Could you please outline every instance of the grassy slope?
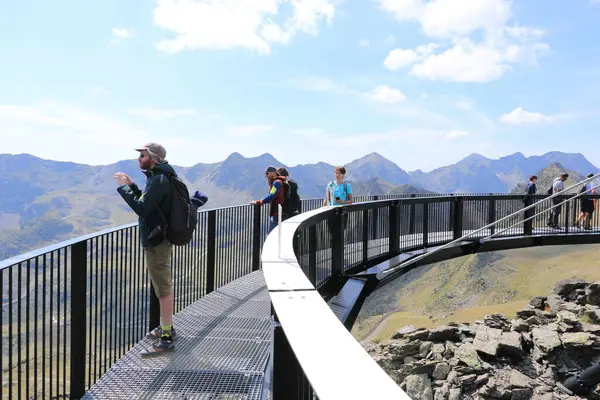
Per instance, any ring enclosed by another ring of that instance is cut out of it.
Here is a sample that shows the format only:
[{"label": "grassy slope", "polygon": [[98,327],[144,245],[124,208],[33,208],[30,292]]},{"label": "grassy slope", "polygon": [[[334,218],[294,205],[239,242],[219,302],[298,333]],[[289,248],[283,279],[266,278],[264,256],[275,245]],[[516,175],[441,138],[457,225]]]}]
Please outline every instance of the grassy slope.
[{"label": "grassy slope", "polygon": [[472,321],[492,312],[501,312],[512,315],[534,296],[548,294],[558,280],[576,277],[592,280],[600,280],[600,260],[597,255],[599,246],[595,245],[562,246],[522,249],[469,256],[421,268],[388,285],[372,295],[365,304],[352,333],[359,339],[366,338],[380,340],[388,338],[398,329],[408,323],[427,327],[451,321]]}]

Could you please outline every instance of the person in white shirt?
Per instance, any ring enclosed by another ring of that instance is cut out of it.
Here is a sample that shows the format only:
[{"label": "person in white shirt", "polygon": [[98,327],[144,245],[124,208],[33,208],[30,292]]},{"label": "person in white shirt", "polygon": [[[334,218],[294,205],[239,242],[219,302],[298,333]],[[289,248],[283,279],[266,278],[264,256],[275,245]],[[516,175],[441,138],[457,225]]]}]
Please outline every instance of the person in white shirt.
[{"label": "person in white shirt", "polygon": [[[555,207],[551,209],[549,217],[547,223],[548,226],[555,229],[561,229],[559,226],[559,217],[561,213],[562,209],[562,205],[555,206],[564,200],[559,197],[557,197],[552,199],[553,204]],[[564,190],[564,182],[568,179],[569,175],[568,173],[563,173],[553,181],[551,194],[555,194],[560,192]]]}]

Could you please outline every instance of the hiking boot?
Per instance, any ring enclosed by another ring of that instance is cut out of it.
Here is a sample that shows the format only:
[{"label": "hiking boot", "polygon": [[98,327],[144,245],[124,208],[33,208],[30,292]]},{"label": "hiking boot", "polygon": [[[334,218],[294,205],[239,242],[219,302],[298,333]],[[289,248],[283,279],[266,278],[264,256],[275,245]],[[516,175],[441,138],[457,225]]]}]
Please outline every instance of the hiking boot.
[{"label": "hiking boot", "polygon": [[150,349],[141,350],[140,355],[143,357],[149,357],[160,354],[166,352],[172,351],[174,348],[173,337],[168,334],[163,334],[152,346]]},{"label": "hiking boot", "polygon": [[154,350],[169,350],[173,348],[174,346],[173,339],[172,335],[167,334],[163,334],[160,338],[160,339],[155,342],[153,346]]},{"label": "hiking boot", "polygon": [[[159,326],[153,330],[146,335],[147,338],[154,339],[160,339],[163,334],[162,327],[163,326]],[[170,332],[173,340],[175,339],[177,335],[175,329],[176,328],[172,328]]]}]

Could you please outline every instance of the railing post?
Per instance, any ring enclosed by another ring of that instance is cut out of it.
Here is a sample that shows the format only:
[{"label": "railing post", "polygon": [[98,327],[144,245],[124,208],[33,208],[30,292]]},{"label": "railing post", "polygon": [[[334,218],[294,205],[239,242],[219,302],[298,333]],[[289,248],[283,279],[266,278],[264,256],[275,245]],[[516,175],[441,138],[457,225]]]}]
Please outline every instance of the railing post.
[{"label": "railing post", "polygon": [[[410,212],[409,227],[409,234],[414,234],[415,232],[416,211],[416,206],[415,202],[410,204],[410,209],[409,214]],[[415,193],[410,195],[411,199],[416,197]]]},{"label": "railing post", "polygon": [[464,205],[462,197],[455,197],[453,200],[453,232],[454,240],[458,239],[462,237],[463,229],[463,209]]},{"label": "railing post", "polygon": [[317,263],[317,238],[316,225],[313,224],[309,227],[308,232],[308,239],[309,243],[308,248],[309,253],[308,272],[308,277],[310,282],[316,287],[317,275],[317,271],[316,267]]},{"label": "railing post", "polygon": [[[371,230],[371,239],[374,240],[378,238],[378,234],[377,230],[379,213],[379,209],[375,206],[372,210],[372,217],[373,215]],[[373,197],[373,201],[377,201],[379,200],[379,196],[378,195],[374,195]]]},{"label": "railing post", "polygon": [[332,277],[342,275],[344,254],[344,231],[342,227],[342,217],[343,208],[337,206],[334,216],[332,217],[331,230],[332,239],[331,242],[332,266]]},{"label": "railing post", "polygon": [[400,218],[399,208],[400,204],[397,199],[390,204],[389,209],[389,251],[390,255],[395,255],[400,253]]},{"label": "railing post", "polygon": [[[564,214],[565,218],[564,223],[565,229],[565,233],[569,233],[569,223],[570,217],[569,219],[570,211],[570,207],[571,201],[567,201],[565,204],[565,212]],[[570,196],[571,198],[574,196]],[[566,196],[565,199],[567,198]]]},{"label": "railing post", "polygon": [[79,399],[85,394],[86,366],[86,351],[87,331],[86,327],[87,311],[86,307],[88,303],[87,298],[87,241],[81,241],[72,245],[71,250],[71,297],[70,302],[71,306],[70,349],[70,399]]},{"label": "railing post", "polygon": [[256,271],[260,269],[261,235],[261,205],[253,205],[253,223],[252,227],[253,231],[252,236],[252,271]]},{"label": "railing post", "polygon": [[[491,224],[495,222],[496,220],[496,199],[492,198],[488,201],[488,223],[486,224]],[[491,234],[495,234],[495,225],[490,228]],[[490,196],[494,196],[491,193]]]},{"label": "railing post", "polygon": [[367,262],[369,257],[368,254],[369,232],[369,210],[365,208],[362,212],[363,221],[362,240],[363,263]]},{"label": "railing post", "polygon": [[[523,226],[523,231],[524,235],[532,235],[533,231],[533,219],[530,220],[526,220],[529,218],[535,214],[535,208],[524,211],[524,220],[528,221],[524,221]],[[535,202],[535,199],[532,199],[531,195],[525,195],[524,208],[525,208],[531,205]]]},{"label": "railing post", "polygon": [[206,294],[213,292],[215,288],[215,275],[216,253],[216,210],[209,210],[207,217],[207,253],[206,258],[207,262],[206,279]]},{"label": "railing post", "polygon": [[301,400],[301,389],[306,378],[279,322],[275,311],[271,306],[274,329],[273,336],[272,355],[273,359],[272,366],[272,379],[271,400]]},{"label": "railing post", "polygon": [[423,246],[424,248],[428,246],[428,241],[429,229],[429,202],[425,201],[423,204],[423,222],[422,220],[423,226]]}]

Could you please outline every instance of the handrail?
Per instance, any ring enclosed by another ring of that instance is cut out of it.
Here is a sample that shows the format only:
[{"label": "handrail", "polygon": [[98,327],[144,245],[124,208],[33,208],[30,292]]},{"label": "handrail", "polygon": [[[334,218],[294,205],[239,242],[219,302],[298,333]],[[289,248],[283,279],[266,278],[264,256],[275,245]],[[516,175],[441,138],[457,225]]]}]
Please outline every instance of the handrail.
[{"label": "handrail", "polygon": [[595,175],[573,185],[559,192],[553,194],[533,204],[523,208],[498,220],[486,225],[463,236],[438,247],[431,251],[422,254],[416,257],[408,259],[408,260],[392,268],[382,271],[377,274],[378,279],[382,279],[382,278],[408,266],[424,259],[447,248],[463,241],[467,238],[497,225],[502,222],[510,219],[517,215],[521,214],[525,211],[536,207],[541,203],[560,196],[565,196],[561,193],[598,178],[600,177],[600,173]]},{"label": "handrail", "polygon": [[0,271],[12,265],[18,264],[27,260],[35,258],[51,252],[71,246],[78,243],[102,236],[134,227],[139,224],[136,222],[131,223],[109,228],[69,239],[47,246],[11,257],[0,261]]},{"label": "handrail", "polygon": [[[480,243],[483,243],[500,234],[503,233],[516,226],[533,219],[539,215],[547,213],[548,209],[537,213],[510,226],[506,228],[496,232],[484,238],[480,239]],[[588,192],[597,188],[600,187],[600,185],[598,185],[572,196],[561,202],[553,205],[549,208],[550,210],[557,207],[561,206],[566,203],[570,202],[584,195]],[[544,201],[545,200],[544,199],[532,205],[535,206]]]},{"label": "handrail", "polygon": [[[411,400],[408,396],[362,347],[331,310],[304,273],[294,253],[293,240],[298,230],[304,226],[305,222],[318,215],[335,213],[335,207],[325,207],[301,214],[282,222],[266,239],[261,256],[263,273],[275,313],[282,329],[305,375],[318,397],[322,400],[345,399],[346,400],[374,398],[381,400]],[[349,384],[339,384],[343,382],[369,382],[363,385]],[[281,239],[281,255],[278,248],[279,235]]]}]

